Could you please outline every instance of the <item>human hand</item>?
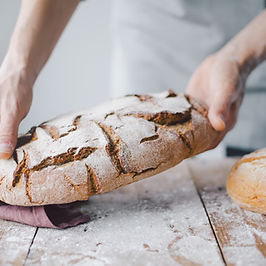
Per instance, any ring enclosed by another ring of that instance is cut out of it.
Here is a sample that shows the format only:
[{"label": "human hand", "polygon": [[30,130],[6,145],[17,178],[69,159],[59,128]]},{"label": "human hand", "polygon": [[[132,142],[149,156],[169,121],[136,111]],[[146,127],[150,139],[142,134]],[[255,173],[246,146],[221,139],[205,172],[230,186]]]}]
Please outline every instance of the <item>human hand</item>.
[{"label": "human hand", "polygon": [[0,159],[7,159],[11,157],[17,142],[18,128],[20,123],[23,119],[28,113],[31,105],[32,99],[32,87],[27,77],[26,73],[24,69],[17,66],[9,66],[7,67],[3,64],[0,69]]},{"label": "human hand", "polygon": [[214,129],[218,131],[222,131],[222,137],[231,129],[232,129],[236,122],[239,108],[241,104],[244,94],[245,83],[247,78],[247,74],[237,62],[234,57],[219,52],[206,58],[197,69],[192,76],[187,87],[187,93],[205,102],[209,108],[208,117]]},{"label": "human hand", "polygon": [[18,128],[21,121],[27,114],[30,108],[32,100],[32,88],[35,81],[45,63],[46,63],[66,25],[80,1],[81,0],[68,0],[70,1],[54,0],[38,1],[24,0],[21,4],[19,15],[12,35],[6,55],[0,69],[0,159],[6,159],[11,156],[17,141]]}]

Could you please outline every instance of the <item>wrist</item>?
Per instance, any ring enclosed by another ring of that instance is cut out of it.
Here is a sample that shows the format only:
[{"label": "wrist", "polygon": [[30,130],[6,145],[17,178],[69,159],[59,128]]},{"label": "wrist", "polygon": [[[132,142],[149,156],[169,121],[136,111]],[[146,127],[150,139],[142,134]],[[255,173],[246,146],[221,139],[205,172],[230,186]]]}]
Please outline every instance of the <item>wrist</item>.
[{"label": "wrist", "polygon": [[8,76],[13,76],[13,74],[17,75],[23,84],[27,87],[32,88],[38,75],[34,69],[32,68],[27,60],[21,56],[17,56],[13,53],[8,52],[4,59],[0,68],[0,77],[6,78]]},{"label": "wrist", "polygon": [[231,62],[232,63],[237,65],[239,72],[239,74],[246,77],[256,68],[258,64],[262,62],[263,60],[262,56],[257,55],[252,49],[243,49],[243,46],[239,46],[233,43],[228,43],[228,44],[224,46],[221,50],[217,52],[217,57]]}]

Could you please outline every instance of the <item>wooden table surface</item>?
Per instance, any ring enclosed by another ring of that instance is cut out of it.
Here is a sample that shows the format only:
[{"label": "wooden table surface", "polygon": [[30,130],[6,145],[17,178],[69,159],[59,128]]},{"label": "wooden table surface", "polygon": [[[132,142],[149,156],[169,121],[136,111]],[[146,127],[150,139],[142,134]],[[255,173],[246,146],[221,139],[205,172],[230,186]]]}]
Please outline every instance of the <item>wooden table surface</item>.
[{"label": "wooden table surface", "polygon": [[235,161],[231,159],[217,160],[190,159],[171,169],[158,175],[102,195],[91,197],[89,201],[82,205],[82,211],[91,215],[92,220],[85,224],[65,230],[43,229],[0,220],[0,265],[124,265],[252,265],[257,266],[266,264],[266,216],[240,209],[237,205],[232,202],[226,193],[225,186],[226,175]]}]

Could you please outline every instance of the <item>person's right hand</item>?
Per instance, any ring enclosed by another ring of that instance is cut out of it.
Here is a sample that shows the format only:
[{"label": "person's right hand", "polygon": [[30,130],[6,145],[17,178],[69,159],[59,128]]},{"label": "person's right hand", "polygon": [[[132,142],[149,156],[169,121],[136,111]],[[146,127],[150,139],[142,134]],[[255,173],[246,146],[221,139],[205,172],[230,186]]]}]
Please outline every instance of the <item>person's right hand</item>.
[{"label": "person's right hand", "polygon": [[7,67],[3,65],[0,68],[0,159],[7,159],[11,157],[17,142],[19,124],[28,113],[31,105],[33,96],[32,87],[29,83],[24,69],[17,66],[12,66]]},{"label": "person's right hand", "polygon": [[214,147],[221,141],[226,133],[231,129],[232,129],[236,122],[239,109],[243,98],[246,79],[247,79],[247,74],[243,73],[243,67],[236,62],[232,56],[228,56],[222,52],[219,52],[206,58],[192,76],[187,87],[187,93],[203,101],[209,107],[208,117],[214,129],[220,132],[220,139],[215,143]]}]

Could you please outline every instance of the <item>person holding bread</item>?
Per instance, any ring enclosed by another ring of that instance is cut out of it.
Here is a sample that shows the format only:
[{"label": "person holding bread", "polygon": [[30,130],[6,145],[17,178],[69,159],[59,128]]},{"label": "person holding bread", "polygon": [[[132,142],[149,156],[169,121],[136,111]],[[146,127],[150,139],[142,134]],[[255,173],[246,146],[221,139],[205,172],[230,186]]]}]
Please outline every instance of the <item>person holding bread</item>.
[{"label": "person holding bread", "polygon": [[[152,1],[144,0],[114,0],[112,12],[113,30],[113,57],[111,74],[112,80],[112,93],[114,97],[130,93],[148,93],[161,91],[170,88],[176,89],[185,88],[187,93],[203,101],[209,108],[208,117],[214,129],[225,133],[234,127],[243,98],[247,79],[252,71],[266,59],[266,11],[264,11],[263,1],[258,0],[230,1],[208,1],[156,0]],[[16,145],[19,124],[28,113],[32,102],[34,83],[49,57],[68,21],[80,2],[79,0],[22,0],[20,11],[7,53],[0,68],[0,159],[9,159]],[[253,78],[251,87],[261,87],[265,82],[265,68]],[[246,129],[247,136],[253,136],[251,123],[250,129]],[[264,134],[259,139],[266,139]]]}]

